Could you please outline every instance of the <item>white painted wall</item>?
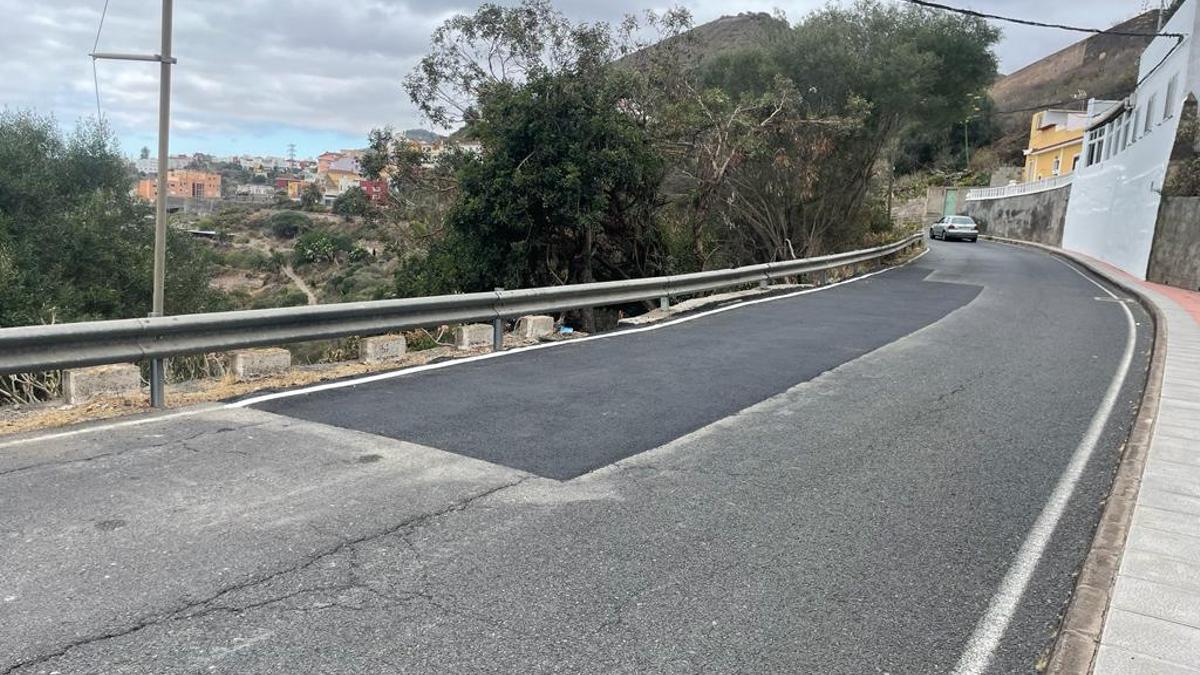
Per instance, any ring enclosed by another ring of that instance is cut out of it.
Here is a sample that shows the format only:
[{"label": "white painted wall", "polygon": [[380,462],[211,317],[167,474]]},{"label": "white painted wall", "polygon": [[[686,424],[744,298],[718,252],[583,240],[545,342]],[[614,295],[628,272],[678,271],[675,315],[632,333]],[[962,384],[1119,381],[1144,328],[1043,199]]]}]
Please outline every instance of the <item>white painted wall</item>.
[{"label": "white painted wall", "polygon": [[[1088,135],[1074,182],[1064,224],[1063,247],[1090,255],[1113,264],[1140,278],[1145,278],[1164,178],[1183,103],[1188,93],[1200,91],[1200,52],[1197,48],[1197,0],[1186,0],[1162,31],[1188,34],[1187,38],[1171,53],[1177,41],[1172,38],[1156,38],[1141,56],[1139,79],[1144,81],[1129,99],[1131,106],[1129,125],[1137,130],[1127,133],[1123,149],[1111,145],[1116,129],[1111,125],[1104,139],[1113,150],[1097,163],[1083,167],[1094,139]],[[1170,116],[1164,120],[1164,107],[1168,83],[1174,76],[1176,83]],[[1151,119],[1149,132],[1145,131],[1147,113]],[[1165,56],[1166,60],[1154,72],[1149,73]]]}]

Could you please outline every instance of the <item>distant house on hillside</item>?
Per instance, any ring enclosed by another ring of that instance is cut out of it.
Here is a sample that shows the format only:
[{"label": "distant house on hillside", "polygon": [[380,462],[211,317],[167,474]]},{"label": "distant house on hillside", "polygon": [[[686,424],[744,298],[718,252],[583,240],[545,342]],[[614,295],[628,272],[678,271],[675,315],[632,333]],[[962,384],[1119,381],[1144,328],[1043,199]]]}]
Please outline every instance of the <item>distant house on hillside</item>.
[{"label": "distant house on hillside", "polygon": [[243,184],[236,187],[235,195],[239,200],[255,202],[270,202],[274,196],[275,192],[275,188],[269,185],[253,184]]},{"label": "distant house on hillside", "polygon": [[325,152],[317,157],[317,172],[322,173],[326,172],[331,164],[342,157],[342,153],[330,152]]},{"label": "distant house on hillside", "polygon": [[359,181],[359,186],[364,192],[372,203],[379,205],[386,204],[388,196],[388,186],[386,180],[364,180]]},{"label": "distant house on hillside", "polygon": [[[221,199],[221,174],[200,171],[186,170],[177,171],[169,171],[167,175],[168,193],[169,197],[199,199]],[[158,184],[157,177],[142,179],[137,185],[136,192],[137,196],[147,201],[156,201],[158,192]]]},{"label": "distant house on hillside", "polygon": [[286,191],[288,198],[294,201],[300,201],[304,188],[309,182],[299,178],[289,177],[284,177],[275,179],[275,189]]},{"label": "distant house on hillside", "polygon": [[[158,168],[158,159],[154,157],[144,159],[140,158],[134,160],[134,165],[138,172],[142,174],[157,174]],[[178,170],[186,168],[193,159],[185,155],[166,158],[168,170]]]}]

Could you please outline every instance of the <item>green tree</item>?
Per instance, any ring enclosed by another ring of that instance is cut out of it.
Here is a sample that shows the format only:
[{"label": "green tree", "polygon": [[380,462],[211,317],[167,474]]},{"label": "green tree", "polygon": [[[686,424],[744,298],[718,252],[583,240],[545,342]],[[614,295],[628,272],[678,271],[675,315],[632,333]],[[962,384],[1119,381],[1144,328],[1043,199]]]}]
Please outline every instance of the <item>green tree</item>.
[{"label": "green tree", "polygon": [[942,12],[863,1],[846,8],[832,7],[813,13],[769,45],[719,57],[707,64],[706,83],[738,96],[739,105],[777,89],[781,77],[792,83],[800,95],[791,119],[764,131],[762,141],[740,156],[737,172],[731,172],[718,218],[753,259],[818,254],[830,248],[853,245],[871,224],[879,220],[868,199],[877,168],[894,162],[893,151],[907,140],[934,130],[950,131],[973,114],[978,94],[995,78],[996,60],[990,49],[1000,34],[983,20]]},{"label": "green tree", "polygon": [[298,265],[314,263],[327,263],[337,261],[339,254],[349,253],[354,250],[353,241],[346,235],[326,230],[311,230],[301,235],[296,242],[294,250],[294,262]]},{"label": "green tree", "polygon": [[323,200],[323,192],[319,186],[314,182],[306,185],[302,191],[300,201],[302,210],[313,211],[319,209]]},{"label": "green tree", "polygon": [[[432,50],[405,82],[415,104],[437,125],[468,122],[462,134],[483,145],[482,154],[460,153],[449,164],[455,183],[453,204],[446,214],[444,233],[431,244],[428,257],[408,260],[397,273],[400,293],[421,293],[578,282],[646,275],[661,269],[661,249],[656,222],[659,188],[667,169],[649,127],[650,114],[637,103],[645,96],[647,78],[634,68],[613,68],[613,61],[639,48],[638,23],[630,19],[615,29],[605,24],[574,24],[543,0],[527,0],[514,7],[484,4],[474,14],[453,17],[434,33]],[[429,173],[415,169],[415,156],[397,157],[393,150],[390,163],[424,179]],[[381,133],[372,144],[386,149],[391,139]],[[388,170],[394,179],[408,180],[406,171]]]},{"label": "green tree", "polygon": [[355,216],[366,216],[371,214],[374,208],[368,196],[361,187],[356,186],[350,188],[345,192],[337,197],[331,207],[332,213],[346,217]]},{"label": "green tree", "polygon": [[266,225],[275,237],[283,239],[291,239],[312,228],[312,220],[307,215],[294,211],[282,211],[273,214],[266,219]]},{"label": "green tree", "polygon": [[[83,122],[69,135],[64,136],[53,119],[26,112],[4,111],[0,113],[0,326],[136,317],[146,315],[150,307],[153,236],[153,217],[150,207],[130,197],[131,177],[111,135],[105,127]],[[226,307],[222,294],[208,287],[213,271],[212,255],[203,245],[172,229],[167,240],[166,311],[172,314],[206,311]]]},{"label": "green tree", "polygon": [[149,159],[150,154],[150,150],[147,146],[143,146],[140,151],[139,158],[143,160]]}]

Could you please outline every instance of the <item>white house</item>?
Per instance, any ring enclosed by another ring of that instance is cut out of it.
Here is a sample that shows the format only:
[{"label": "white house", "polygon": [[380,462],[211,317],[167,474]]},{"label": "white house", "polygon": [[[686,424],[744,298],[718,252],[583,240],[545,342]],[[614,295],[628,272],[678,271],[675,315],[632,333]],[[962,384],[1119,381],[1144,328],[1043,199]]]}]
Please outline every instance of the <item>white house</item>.
[{"label": "white house", "polygon": [[1080,166],[1076,172],[1065,217],[1062,246],[1103,260],[1145,280],[1164,182],[1184,100],[1191,93],[1200,91],[1200,47],[1197,42],[1197,0],[1186,0],[1160,32],[1184,34],[1186,38],[1156,37],[1141,55],[1137,88],[1122,104],[1108,108],[1091,104]]}]

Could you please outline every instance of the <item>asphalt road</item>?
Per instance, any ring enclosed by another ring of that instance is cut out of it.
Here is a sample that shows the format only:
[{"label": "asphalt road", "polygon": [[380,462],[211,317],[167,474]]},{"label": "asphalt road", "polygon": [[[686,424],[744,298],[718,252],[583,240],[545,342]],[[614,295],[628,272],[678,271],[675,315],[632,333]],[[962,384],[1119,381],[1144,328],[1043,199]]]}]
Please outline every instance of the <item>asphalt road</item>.
[{"label": "asphalt road", "polygon": [[[820,292],[749,306],[661,329],[538,350],[367,384],[269,401],[257,409],[216,407],[179,417],[58,436],[0,439],[0,673],[73,672],[948,672],[953,666],[1097,410],[1125,346],[1125,311],[1075,270],[1041,253],[999,245],[934,242],[930,253],[910,266]],[[992,661],[991,672],[1030,672],[1048,643],[1088,544],[1144,379],[1150,334],[1142,310],[1130,305],[1140,325],[1132,375]]]}]

